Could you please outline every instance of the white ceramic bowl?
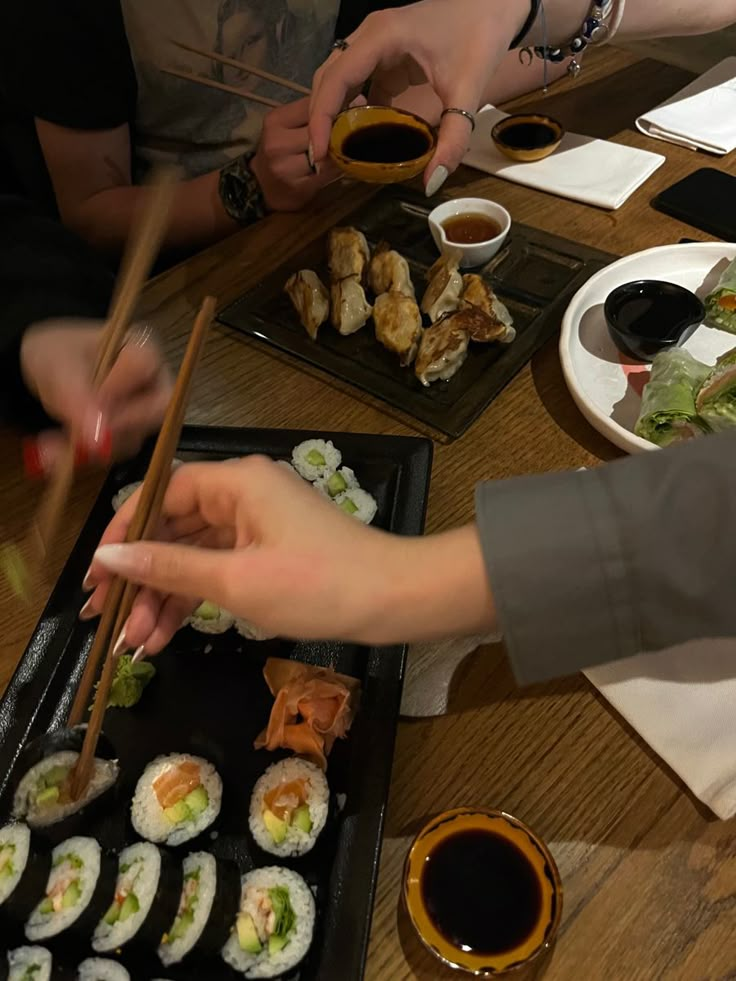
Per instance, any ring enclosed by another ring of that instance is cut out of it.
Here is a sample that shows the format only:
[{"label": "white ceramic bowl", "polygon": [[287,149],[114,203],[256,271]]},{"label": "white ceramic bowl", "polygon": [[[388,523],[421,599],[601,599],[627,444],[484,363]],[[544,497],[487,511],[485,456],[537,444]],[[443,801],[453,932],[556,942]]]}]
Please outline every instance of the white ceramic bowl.
[{"label": "white ceramic bowl", "polygon": [[[466,268],[482,266],[497,254],[509,232],[511,225],[511,217],[507,210],[495,202],[481,198],[463,197],[448,201],[435,208],[428,216],[429,227],[436,245],[442,255],[458,255],[461,268]],[[497,236],[486,241],[470,244],[455,243],[447,240],[442,224],[450,218],[463,214],[482,214],[495,221],[501,228]]]}]

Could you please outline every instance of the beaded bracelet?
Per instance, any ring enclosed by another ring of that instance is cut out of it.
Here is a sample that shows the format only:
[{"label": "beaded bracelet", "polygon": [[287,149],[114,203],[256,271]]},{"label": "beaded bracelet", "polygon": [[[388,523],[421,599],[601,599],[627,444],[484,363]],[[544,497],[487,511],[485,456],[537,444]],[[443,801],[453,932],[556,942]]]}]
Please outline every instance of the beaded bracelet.
[{"label": "beaded bracelet", "polygon": [[566,71],[574,78],[581,72],[581,65],[577,59],[588,45],[600,44],[609,38],[611,19],[617,5],[617,0],[602,0],[593,3],[579,31],[568,43],[561,47],[537,46],[532,49],[524,48],[520,53],[520,60],[526,55],[531,63],[533,54],[546,62],[559,63],[571,56],[573,57]]}]

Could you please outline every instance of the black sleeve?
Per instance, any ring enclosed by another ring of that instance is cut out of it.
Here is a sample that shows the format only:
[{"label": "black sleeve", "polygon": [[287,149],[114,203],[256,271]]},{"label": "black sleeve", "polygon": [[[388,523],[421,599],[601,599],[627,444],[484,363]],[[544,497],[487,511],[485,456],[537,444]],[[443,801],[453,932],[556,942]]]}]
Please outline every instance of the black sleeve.
[{"label": "black sleeve", "polygon": [[37,428],[47,422],[42,410],[24,386],[20,370],[19,352],[23,331],[33,323],[52,317],[105,317],[110,300],[114,281],[112,273],[88,246],[56,222],[35,214],[27,203],[17,198],[0,195],[0,415],[7,421],[29,428]]},{"label": "black sleeve", "polygon": [[88,130],[112,128],[133,120],[136,100],[136,81],[119,0],[5,0],[0,15],[0,82],[5,105],[12,114],[36,117],[64,126]]},{"label": "black sleeve", "polygon": [[335,34],[336,38],[345,38],[355,30],[370,13],[385,9],[406,6],[415,1],[413,0],[376,0],[342,0],[340,7]]}]

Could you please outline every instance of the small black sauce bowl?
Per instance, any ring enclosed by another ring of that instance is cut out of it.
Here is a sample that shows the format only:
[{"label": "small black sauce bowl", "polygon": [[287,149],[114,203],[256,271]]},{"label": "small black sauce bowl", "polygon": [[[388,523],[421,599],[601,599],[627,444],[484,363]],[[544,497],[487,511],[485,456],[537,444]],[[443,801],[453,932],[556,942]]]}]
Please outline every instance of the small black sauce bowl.
[{"label": "small black sauce bowl", "polygon": [[637,360],[649,362],[661,351],[681,345],[690,337],[705,318],[705,307],[696,295],[684,287],[666,281],[650,280],[639,280],[618,286],[607,297],[604,306],[604,314],[611,339],[622,353]]}]

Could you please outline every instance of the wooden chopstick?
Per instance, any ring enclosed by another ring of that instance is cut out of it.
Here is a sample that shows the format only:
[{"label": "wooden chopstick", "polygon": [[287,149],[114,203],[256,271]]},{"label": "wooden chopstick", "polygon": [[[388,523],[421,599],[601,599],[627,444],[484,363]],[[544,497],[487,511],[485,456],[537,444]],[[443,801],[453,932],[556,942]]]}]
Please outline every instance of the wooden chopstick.
[{"label": "wooden chopstick", "polygon": [[[154,172],[147,200],[141,215],[130,236],[121,267],[121,272],[112,302],[107,325],[101,339],[94,371],[94,383],[97,388],[108,374],[122,346],[142,288],[148,277],[163,240],[174,194],[175,172],[171,167]],[[36,543],[40,562],[48,554],[55,539],[73,479],[75,450],[73,433],[69,445],[51,479],[48,490],[41,504],[36,521]]]},{"label": "wooden chopstick", "polygon": [[172,44],[180,49],[237,69],[271,82],[303,95],[311,95],[311,90],[303,85],[257,67],[245,63],[216,52],[201,49],[172,39]]},{"label": "wooden chopstick", "polygon": [[281,107],[282,103],[270,98],[252,93],[248,93],[232,86],[199,76],[193,73],[166,68],[160,68],[163,73],[176,77],[207,87],[226,92],[244,99],[248,99],[257,103],[273,108]]},{"label": "wooden chopstick", "polygon": [[[176,449],[180,437],[193,377],[202,351],[207,331],[215,315],[216,300],[208,296],[204,301],[195,322],[161,431],[157,440],[141,490],[136,509],[126,538],[128,542],[151,538],[157,527]],[[91,777],[96,749],[115,671],[116,660],[111,650],[132,608],[137,587],[116,576],[111,583],[96,636],[85,667],[69,718],[69,724],[74,725],[80,721],[91,692],[98,666],[104,655],[104,662],[80,756],[71,775],[71,798],[77,801],[86,788]]]}]

